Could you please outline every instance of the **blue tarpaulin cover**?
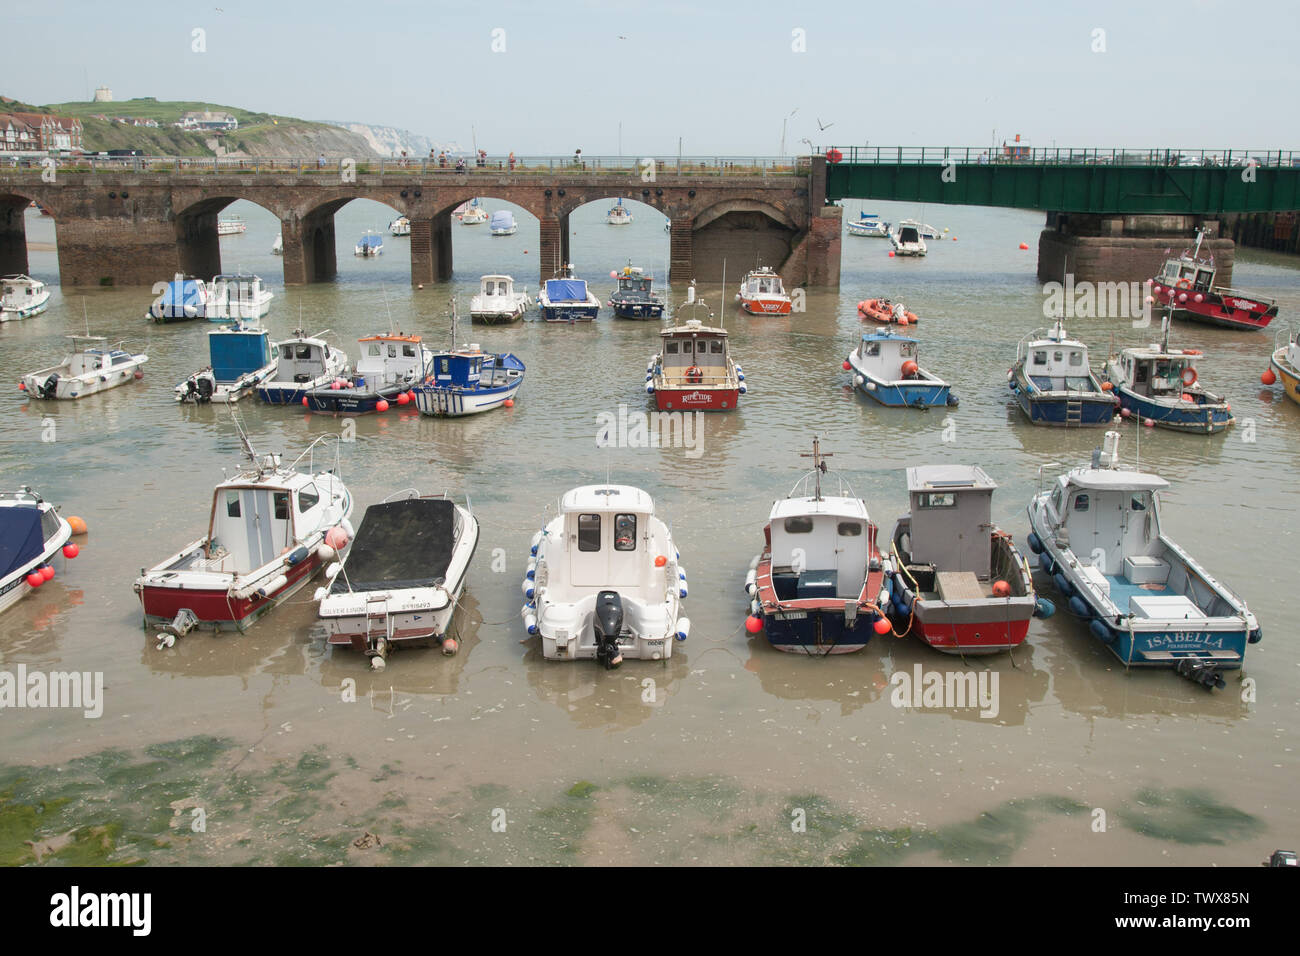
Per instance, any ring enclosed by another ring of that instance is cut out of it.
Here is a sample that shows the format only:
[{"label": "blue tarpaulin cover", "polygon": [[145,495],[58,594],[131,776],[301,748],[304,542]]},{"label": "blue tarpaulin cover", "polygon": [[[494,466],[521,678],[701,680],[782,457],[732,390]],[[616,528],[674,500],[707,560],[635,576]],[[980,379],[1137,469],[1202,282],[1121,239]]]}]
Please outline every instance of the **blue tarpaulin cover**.
[{"label": "blue tarpaulin cover", "polygon": [[494,212],[491,217],[490,228],[494,229],[499,228],[508,228],[514,225],[514,218],[511,212],[506,210]]},{"label": "blue tarpaulin cover", "polygon": [[44,549],[40,509],[34,507],[14,506],[0,508],[0,579],[40,557]]},{"label": "blue tarpaulin cover", "polygon": [[576,279],[552,279],[546,281],[546,296],[550,302],[585,302],[588,296],[586,280]]},{"label": "blue tarpaulin cover", "polygon": [[270,364],[272,360],[269,343],[269,333],[265,330],[235,332],[215,331],[209,333],[210,361],[214,379],[219,383],[234,382],[242,376]]},{"label": "blue tarpaulin cover", "polygon": [[167,284],[167,288],[162,297],[161,307],[164,317],[181,317],[202,314],[203,308],[200,298],[198,283],[190,278],[178,281],[174,280]]}]

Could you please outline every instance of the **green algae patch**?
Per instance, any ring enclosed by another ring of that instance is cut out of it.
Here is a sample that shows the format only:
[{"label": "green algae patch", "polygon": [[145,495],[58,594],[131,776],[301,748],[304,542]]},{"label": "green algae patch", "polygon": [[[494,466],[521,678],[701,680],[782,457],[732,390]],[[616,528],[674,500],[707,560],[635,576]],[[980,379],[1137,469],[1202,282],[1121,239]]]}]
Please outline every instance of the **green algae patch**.
[{"label": "green algae patch", "polygon": [[1250,814],[1216,799],[1207,791],[1196,789],[1157,790],[1148,788],[1136,793],[1132,804],[1124,806],[1116,816],[1122,824],[1148,837],[1186,845],[1222,845],[1257,835],[1264,829],[1262,822]]},{"label": "green algae patch", "polygon": [[573,785],[566,793],[567,796],[577,798],[586,798],[601,788],[588,781],[583,780]]}]

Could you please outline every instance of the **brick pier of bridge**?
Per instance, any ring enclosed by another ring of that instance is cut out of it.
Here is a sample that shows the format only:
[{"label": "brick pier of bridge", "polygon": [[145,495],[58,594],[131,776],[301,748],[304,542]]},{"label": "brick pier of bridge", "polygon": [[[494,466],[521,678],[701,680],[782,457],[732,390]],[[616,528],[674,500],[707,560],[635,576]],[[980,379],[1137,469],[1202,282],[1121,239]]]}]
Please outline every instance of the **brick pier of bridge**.
[{"label": "brick pier of bridge", "polygon": [[147,286],[178,272],[206,278],[223,271],[217,229],[218,214],[235,200],[248,200],[268,210],[280,220],[285,285],[329,281],[338,271],[334,214],[348,202],[361,197],[382,202],[410,220],[411,283],[418,286],[449,279],[453,268],[453,210],[475,196],[507,201],[535,216],[539,224],[538,272],[541,280],[553,277],[570,259],[570,214],[587,203],[628,199],[642,202],[669,217],[669,278],[674,281],[718,281],[725,261],[733,277],[757,263],[776,267],[789,286],[837,286],[840,278],[841,208],[826,204],[826,160],[818,158],[779,170],[672,169],[647,179],[631,170],[477,170],[470,172],[406,169],[354,174],[318,168],[149,172],[111,168],[59,170],[54,182],[45,182],[39,170],[0,170],[0,273],[25,272],[28,266],[23,212],[33,199],[54,216],[62,285]]}]

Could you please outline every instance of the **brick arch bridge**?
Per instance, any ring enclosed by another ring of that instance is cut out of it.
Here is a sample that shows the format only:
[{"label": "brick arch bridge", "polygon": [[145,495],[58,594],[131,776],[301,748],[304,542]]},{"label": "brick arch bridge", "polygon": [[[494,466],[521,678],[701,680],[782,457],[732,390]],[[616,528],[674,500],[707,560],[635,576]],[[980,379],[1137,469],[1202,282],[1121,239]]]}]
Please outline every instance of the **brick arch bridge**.
[{"label": "brick arch bridge", "polygon": [[148,285],[176,271],[206,277],[222,271],[216,224],[220,211],[236,200],[245,199],[271,212],[281,222],[285,284],[302,284],[330,279],[337,271],[334,214],[350,200],[364,198],[384,203],[411,220],[411,282],[417,285],[451,277],[453,209],[475,196],[512,202],[537,218],[540,226],[539,279],[551,278],[569,258],[569,216],[582,205],[619,199],[640,201],[666,215],[670,222],[670,279],[718,280],[725,259],[735,277],[757,260],[778,268],[790,286],[839,284],[841,209],[825,205],[825,161],[819,159],[795,172],[742,175],[673,173],[649,182],[629,171],[459,172],[414,169],[355,175],[353,182],[312,168],[288,172],[179,172],[156,174],[127,170],[59,171],[53,184],[42,180],[40,170],[0,171],[0,273],[28,271],[23,211],[32,199],[50,211],[56,222],[61,278],[63,285]]}]

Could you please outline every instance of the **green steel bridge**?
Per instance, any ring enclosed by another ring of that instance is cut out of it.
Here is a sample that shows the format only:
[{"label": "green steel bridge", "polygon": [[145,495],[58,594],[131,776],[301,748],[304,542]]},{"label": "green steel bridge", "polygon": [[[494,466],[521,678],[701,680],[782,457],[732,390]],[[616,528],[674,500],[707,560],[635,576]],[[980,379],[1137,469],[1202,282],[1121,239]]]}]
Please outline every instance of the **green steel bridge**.
[{"label": "green steel bridge", "polygon": [[1300,210],[1300,152],[1281,150],[1156,150],[1038,149],[1009,144],[1003,147],[832,147],[818,151],[827,158],[826,197],[829,202],[847,198],[1022,208],[1079,214],[1180,215],[1214,216],[1221,214]]}]

